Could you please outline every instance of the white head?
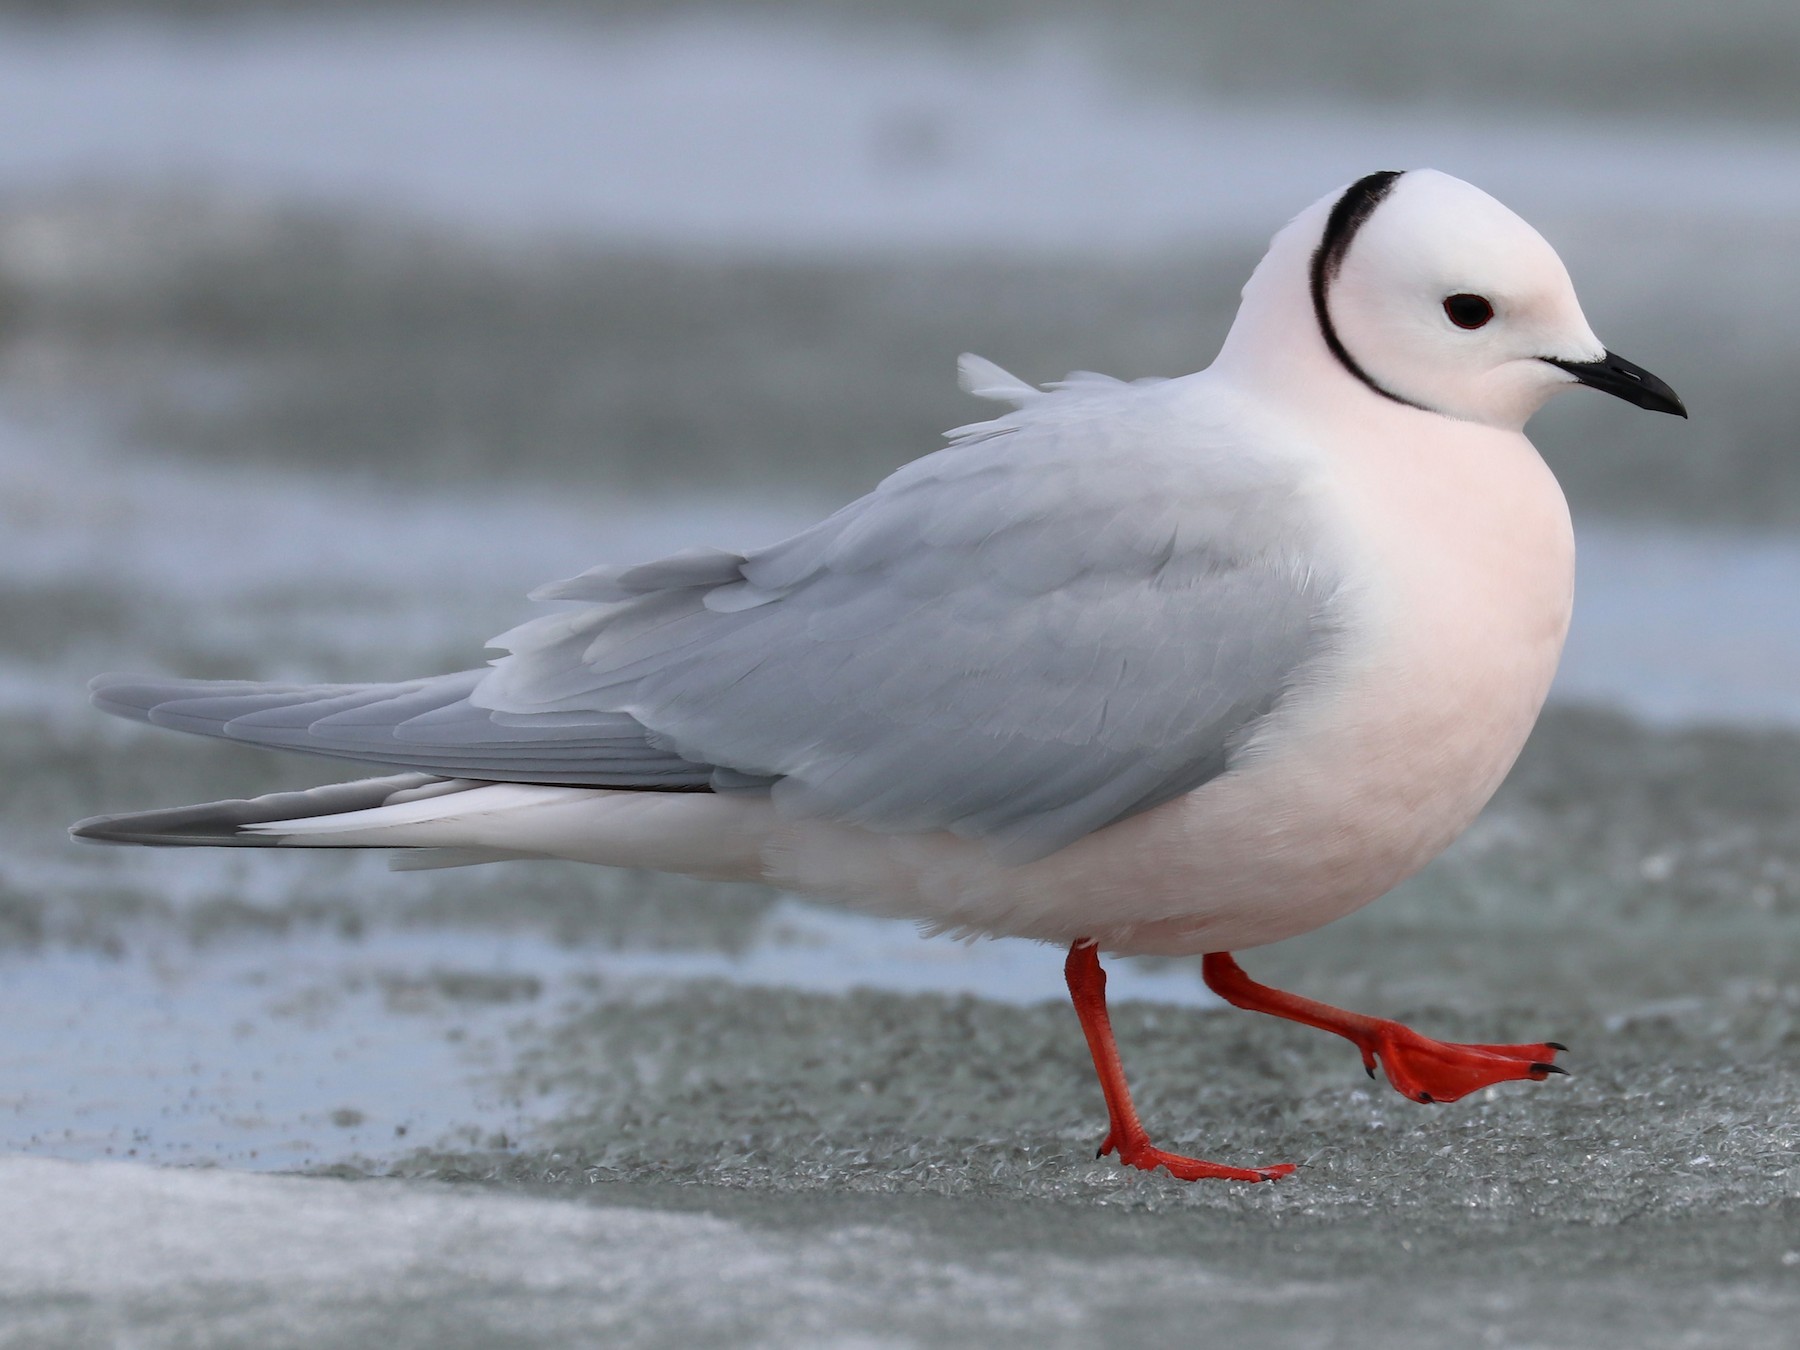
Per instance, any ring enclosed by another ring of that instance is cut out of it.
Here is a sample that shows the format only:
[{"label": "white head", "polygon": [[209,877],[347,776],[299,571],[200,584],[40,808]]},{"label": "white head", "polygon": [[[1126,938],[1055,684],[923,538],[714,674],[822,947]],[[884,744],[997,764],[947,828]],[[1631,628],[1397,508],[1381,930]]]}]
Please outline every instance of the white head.
[{"label": "white head", "polygon": [[[1686,415],[1673,391],[1653,376],[1607,352],[1583,314],[1566,270],[1551,246],[1518,216],[1477,188],[1436,170],[1372,174],[1314,205],[1280,233],[1244,291],[1244,304],[1220,360],[1229,370],[1278,366],[1292,379],[1316,380],[1321,363],[1390,401],[1464,420],[1517,430],[1558,389],[1583,383],[1649,408]],[[1307,354],[1297,370],[1290,351],[1302,343]]]}]

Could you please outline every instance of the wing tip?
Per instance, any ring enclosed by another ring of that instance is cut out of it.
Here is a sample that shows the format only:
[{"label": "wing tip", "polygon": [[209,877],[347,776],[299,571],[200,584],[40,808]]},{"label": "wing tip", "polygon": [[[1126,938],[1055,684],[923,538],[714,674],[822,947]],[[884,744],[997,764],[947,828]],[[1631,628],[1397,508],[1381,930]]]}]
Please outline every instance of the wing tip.
[{"label": "wing tip", "polygon": [[69,838],[82,843],[169,847],[207,845],[266,847],[278,844],[276,837],[249,834],[236,826],[217,821],[183,823],[167,819],[178,812],[154,811],[90,817],[68,827]]},{"label": "wing tip", "polygon": [[109,672],[94,677],[87,684],[91,705],[102,711],[137,721],[154,722],[157,709],[163,705],[184,699],[236,694],[277,692],[296,687],[248,680],[206,680]]},{"label": "wing tip", "polygon": [[147,720],[151,704],[130,697],[128,691],[146,689],[152,682],[151,678],[119,672],[108,672],[96,676],[88,682],[87,688],[91,704],[101,711],[138,720]]},{"label": "wing tip", "polygon": [[261,824],[333,815],[406,800],[455,792],[468,784],[425,773],[408,773],[239,799],[86,818],[69,827],[70,838],[83,843],[182,846],[280,847],[287,837],[255,828]]}]

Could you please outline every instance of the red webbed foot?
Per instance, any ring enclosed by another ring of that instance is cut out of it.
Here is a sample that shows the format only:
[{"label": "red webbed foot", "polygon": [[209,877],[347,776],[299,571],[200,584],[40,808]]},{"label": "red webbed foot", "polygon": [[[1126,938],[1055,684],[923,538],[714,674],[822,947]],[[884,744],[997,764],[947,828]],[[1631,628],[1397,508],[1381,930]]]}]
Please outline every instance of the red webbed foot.
[{"label": "red webbed foot", "polygon": [[1257,1168],[1241,1168],[1175,1154],[1145,1142],[1134,1148],[1120,1150],[1120,1161],[1128,1166],[1147,1171],[1163,1169],[1179,1180],[1192,1181],[1213,1179],[1252,1182],[1275,1181],[1292,1174],[1296,1169],[1295,1164],[1280,1164]]},{"label": "red webbed foot", "polygon": [[1163,1169],[1179,1180],[1189,1181],[1217,1179],[1250,1182],[1274,1181],[1295,1173],[1296,1164],[1281,1164],[1255,1168],[1242,1168],[1176,1154],[1152,1145],[1146,1135],[1129,1138],[1123,1147],[1117,1146],[1110,1131],[1095,1156],[1103,1157],[1116,1151],[1122,1164],[1146,1171]]},{"label": "red webbed foot", "polygon": [[1551,1042],[1506,1045],[1446,1043],[1429,1038],[1397,1022],[1379,1020],[1369,1029],[1350,1037],[1360,1048],[1366,1071],[1374,1078],[1378,1060],[1391,1085],[1405,1097],[1423,1103],[1449,1103],[1482,1088],[1506,1081],[1539,1081],[1568,1072],[1554,1062],[1556,1053],[1567,1047]]},{"label": "red webbed foot", "polygon": [[1568,1072],[1553,1061],[1567,1047],[1555,1042],[1508,1044],[1462,1044],[1441,1042],[1424,1036],[1399,1023],[1350,1012],[1251,981],[1228,953],[1211,953],[1204,958],[1203,972],[1207,985],[1233,1006],[1266,1013],[1330,1031],[1351,1041],[1360,1049],[1365,1069],[1374,1078],[1378,1061],[1393,1087],[1409,1099],[1425,1103],[1454,1101],[1479,1089],[1506,1081],[1537,1081]]}]

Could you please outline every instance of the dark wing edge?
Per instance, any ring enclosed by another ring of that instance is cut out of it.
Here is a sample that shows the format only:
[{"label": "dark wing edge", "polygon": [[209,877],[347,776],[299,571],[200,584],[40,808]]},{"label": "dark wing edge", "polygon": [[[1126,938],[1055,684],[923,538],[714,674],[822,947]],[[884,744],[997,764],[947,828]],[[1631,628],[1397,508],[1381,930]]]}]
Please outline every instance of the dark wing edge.
[{"label": "dark wing edge", "polygon": [[296,684],[194,680],[114,674],[103,675],[90,683],[93,705],[113,715],[169,729],[263,747],[418,771],[441,777],[650,790],[708,790],[712,766],[692,763],[656,744],[645,726],[624,713],[587,716],[573,729],[556,718],[503,720],[469,702],[468,694],[486,673],[485,669],[409,681],[368,684]]}]

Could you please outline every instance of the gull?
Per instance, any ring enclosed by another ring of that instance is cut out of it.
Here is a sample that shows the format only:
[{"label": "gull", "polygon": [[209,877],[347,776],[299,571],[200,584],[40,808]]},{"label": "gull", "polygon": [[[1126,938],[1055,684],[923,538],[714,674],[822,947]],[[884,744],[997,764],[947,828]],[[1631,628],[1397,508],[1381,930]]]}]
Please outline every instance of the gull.
[{"label": "gull", "polygon": [[966,390],[1010,405],[799,535],[749,553],[700,549],[637,565],[601,566],[533,593],[561,605],[494,639],[488,667],[394,683],[317,685],[102,676],[92,686],[98,708],[163,727],[383,765],[397,774],[301,791],[82,821],[76,837],[118,843],[396,849],[402,868],[546,857],[760,882],[956,934],[1024,937],[1068,947],[1064,975],[1102,1086],[1110,1126],[1099,1153],[1185,1179],[1275,1180],[1294,1166],[1231,1167],[1155,1147],[1134,1108],[1108,1019],[1100,954],[1201,955],[1204,982],[1228,1003],[1336,1033],[1409,1099],[1445,1103],[1490,1085],[1557,1074],[1559,1043],[1454,1044],[1253,982],[1231,953],[1307,932],[1372,902],[1435,857],[1471,822],[1513,764],[1546,697],[1570,618],[1575,548],[1563,493],[1521,428],[1552,393],[1585,385],[1650,410],[1687,415],[1669,385],[1607,350],[1587,323],[1563,263],[1539,233],[1483,191],[1439,171],[1375,172],[1318,201],[1274,235],[1214,364],[1184,378],[1124,382],[1085,372],[1040,390],[971,355],[960,362]]}]

